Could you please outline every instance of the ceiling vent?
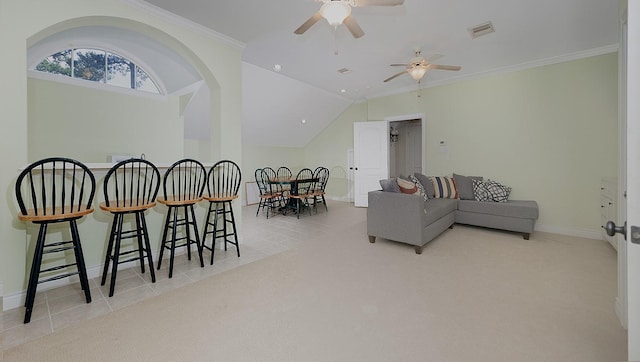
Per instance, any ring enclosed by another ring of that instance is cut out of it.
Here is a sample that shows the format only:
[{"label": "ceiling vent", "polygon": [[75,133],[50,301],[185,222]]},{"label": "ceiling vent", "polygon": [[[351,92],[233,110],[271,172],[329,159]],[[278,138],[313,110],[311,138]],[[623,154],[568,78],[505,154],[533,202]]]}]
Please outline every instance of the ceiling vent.
[{"label": "ceiling vent", "polygon": [[495,32],[495,30],[492,24],[492,22],[488,22],[469,28],[468,30],[470,34],[472,39],[473,39]]},{"label": "ceiling vent", "polygon": [[346,74],[351,72],[351,69],[347,68],[340,68],[342,69],[338,69],[337,72],[339,72],[341,74]]}]

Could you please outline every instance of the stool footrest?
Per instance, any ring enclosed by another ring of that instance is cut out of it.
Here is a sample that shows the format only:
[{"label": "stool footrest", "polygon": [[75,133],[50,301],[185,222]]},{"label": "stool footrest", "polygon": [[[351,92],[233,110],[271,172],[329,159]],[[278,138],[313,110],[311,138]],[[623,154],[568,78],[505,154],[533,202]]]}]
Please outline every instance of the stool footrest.
[{"label": "stool footrest", "polygon": [[[76,272],[71,272],[59,275],[58,275],[44,279],[38,280],[38,284],[60,279],[79,274],[79,271],[74,271]],[[48,270],[50,269],[41,271],[43,273],[51,270]],[[76,264],[71,264],[68,266],[74,265]]]}]

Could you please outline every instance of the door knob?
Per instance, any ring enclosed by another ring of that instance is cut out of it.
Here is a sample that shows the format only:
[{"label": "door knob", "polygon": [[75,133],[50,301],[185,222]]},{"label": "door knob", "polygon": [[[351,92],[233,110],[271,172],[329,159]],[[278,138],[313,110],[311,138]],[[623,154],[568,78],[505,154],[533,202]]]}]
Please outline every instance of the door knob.
[{"label": "door knob", "polygon": [[613,236],[617,233],[619,233],[623,235],[626,241],[626,226],[627,228],[626,220],[623,226],[616,226],[615,222],[609,221],[608,221],[604,227],[606,232],[608,236]]}]

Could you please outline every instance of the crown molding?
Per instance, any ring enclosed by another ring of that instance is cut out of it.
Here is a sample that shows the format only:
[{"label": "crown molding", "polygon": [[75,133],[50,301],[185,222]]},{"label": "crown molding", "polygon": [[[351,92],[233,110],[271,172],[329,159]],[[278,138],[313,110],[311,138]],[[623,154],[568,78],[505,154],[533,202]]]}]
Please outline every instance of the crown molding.
[{"label": "crown molding", "polygon": [[[420,85],[419,89],[424,89],[452,84],[464,81],[476,79],[512,72],[545,66],[570,61],[616,52],[619,50],[619,44],[615,44],[567,54],[519,64],[482,72],[451,78],[445,80],[429,82],[429,84]],[[380,92],[365,98],[368,100],[411,92],[416,92],[416,84],[386,92]]]},{"label": "crown molding", "polygon": [[147,13],[177,25],[188,29],[200,34],[220,40],[238,49],[243,50],[246,46],[246,44],[228,36],[180,16],[142,0],[119,0],[123,3]]}]

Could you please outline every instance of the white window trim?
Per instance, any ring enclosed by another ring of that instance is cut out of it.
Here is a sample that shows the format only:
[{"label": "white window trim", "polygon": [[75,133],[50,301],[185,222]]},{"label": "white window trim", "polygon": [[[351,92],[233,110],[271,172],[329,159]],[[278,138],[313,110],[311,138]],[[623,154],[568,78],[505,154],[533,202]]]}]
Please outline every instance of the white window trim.
[{"label": "white window trim", "polygon": [[113,85],[101,82],[86,80],[79,78],[74,78],[64,75],[50,73],[38,71],[31,69],[29,69],[27,73],[29,78],[56,82],[64,84],[95,89],[123,94],[131,96],[136,96],[158,100],[167,100],[168,96],[165,94],[157,94],[137,89],[127,88]]}]

